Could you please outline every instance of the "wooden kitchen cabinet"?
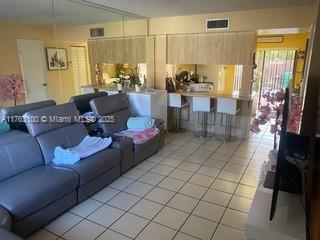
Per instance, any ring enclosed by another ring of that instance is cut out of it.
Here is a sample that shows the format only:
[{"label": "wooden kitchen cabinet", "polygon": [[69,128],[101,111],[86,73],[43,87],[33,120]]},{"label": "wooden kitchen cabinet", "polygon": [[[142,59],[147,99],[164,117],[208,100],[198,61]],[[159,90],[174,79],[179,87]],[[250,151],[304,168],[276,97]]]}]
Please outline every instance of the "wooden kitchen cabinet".
[{"label": "wooden kitchen cabinet", "polygon": [[146,37],[128,37],[126,38],[120,38],[102,39],[88,40],[88,47],[90,62],[94,64],[101,63],[109,63],[113,64],[118,63],[146,63]]},{"label": "wooden kitchen cabinet", "polygon": [[167,51],[167,63],[172,64],[223,64],[246,65],[252,65],[254,51],[255,49],[256,36],[255,32],[234,32],[232,33],[211,33],[195,34],[173,35],[168,35],[167,42],[168,46]]}]

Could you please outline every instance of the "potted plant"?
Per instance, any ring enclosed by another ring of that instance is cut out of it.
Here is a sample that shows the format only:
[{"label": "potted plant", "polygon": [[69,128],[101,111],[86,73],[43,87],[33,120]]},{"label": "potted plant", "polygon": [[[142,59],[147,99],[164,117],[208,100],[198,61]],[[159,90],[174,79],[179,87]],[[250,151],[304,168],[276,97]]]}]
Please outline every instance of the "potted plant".
[{"label": "potted plant", "polygon": [[133,76],[130,81],[130,84],[133,88],[133,86],[135,87],[135,91],[140,93],[142,84],[138,76]]},{"label": "potted plant", "polygon": [[123,78],[119,78],[115,81],[112,82],[115,84],[116,84],[117,88],[118,91],[122,91],[123,89],[123,88],[125,81]]},{"label": "potted plant", "polygon": [[0,79],[0,98],[5,101],[10,100],[14,102],[14,106],[18,105],[17,104],[17,101],[23,99],[25,95],[25,90],[22,77],[20,75],[16,74],[12,74],[4,77]]},{"label": "potted plant", "polygon": [[269,91],[263,94],[262,98],[263,98],[262,104],[257,111],[256,117],[254,118],[250,127],[250,131],[258,134],[261,130],[259,126],[264,125],[270,121],[270,131],[273,135],[273,149],[269,153],[269,161],[266,166],[268,172],[269,168],[274,170],[275,168],[277,156],[277,138],[281,130],[281,118],[280,118],[282,114],[283,108],[284,95],[285,93],[283,89],[273,91]]}]

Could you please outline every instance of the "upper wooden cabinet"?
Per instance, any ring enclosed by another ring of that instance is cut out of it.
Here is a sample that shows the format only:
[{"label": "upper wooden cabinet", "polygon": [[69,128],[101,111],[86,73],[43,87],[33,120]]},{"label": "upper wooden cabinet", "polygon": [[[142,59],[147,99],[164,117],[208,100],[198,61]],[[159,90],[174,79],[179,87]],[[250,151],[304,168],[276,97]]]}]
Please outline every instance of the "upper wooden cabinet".
[{"label": "upper wooden cabinet", "polygon": [[256,39],[256,34],[253,32],[237,32],[233,33],[211,33],[197,34],[175,35],[168,35],[167,40],[167,63],[172,64],[229,64],[248,65],[252,65]]},{"label": "upper wooden cabinet", "polygon": [[92,64],[99,63],[146,63],[146,37],[129,37],[127,38],[100,39],[90,40],[88,42],[88,47],[90,60]]}]

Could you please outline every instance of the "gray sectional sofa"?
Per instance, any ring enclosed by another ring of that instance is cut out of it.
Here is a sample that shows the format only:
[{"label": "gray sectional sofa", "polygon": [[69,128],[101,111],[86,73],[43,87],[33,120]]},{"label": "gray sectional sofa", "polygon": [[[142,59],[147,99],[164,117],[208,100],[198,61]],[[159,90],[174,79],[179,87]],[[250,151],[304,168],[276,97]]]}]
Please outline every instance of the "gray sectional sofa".
[{"label": "gray sectional sofa", "polygon": [[[78,117],[77,109],[73,103],[65,103],[67,104],[58,105],[32,111],[25,114],[26,118],[29,119],[40,117],[44,117],[48,120],[51,115],[60,118],[66,117],[71,119],[71,123],[69,120],[58,123],[48,123],[42,122],[38,123],[28,122],[27,125],[30,134],[37,139],[43,154],[44,161],[46,166],[51,166],[56,146],[60,146],[64,148],[74,147],[80,143],[88,133],[84,125],[75,121],[74,117]],[[73,165],[61,166],[79,175],[77,192],[78,201],[82,201],[90,196],[112,181],[120,175],[120,170],[121,154],[119,150],[109,148],[80,161]]]},{"label": "gray sectional sofa", "polygon": [[[131,111],[129,107],[129,103],[127,98],[125,94],[110,95],[112,96],[102,97],[96,98],[90,101],[91,108],[93,112],[96,116],[105,117],[111,116],[114,117],[114,122],[110,121],[100,121],[99,126],[103,129],[105,136],[112,136],[113,134],[127,129],[127,121],[132,115]],[[134,150],[134,163],[135,165],[139,163],[152,155],[157,152],[159,148],[163,146],[164,142],[164,121],[160,119],[156,119],[155,124],[160,130],[159,134],[145,143],[143,144],[133,144]]]},{"label": "gray sectional sofa", "polygon": [[[15,122],[9,123],[14,130],[0,136],[0,240],[17,240],[22,238],[16,236],[26,237],[70,208],[100,190],[136,164],[157,151],[161,145],[163,131],[147,145],[135,146],[131,139],[114,137],[114,141],[110,147],[72,165],[54,165],[52,161],[55,147],[60,146],[66,148],[78,145],[88,133],[86,127],[73,119],[79,112],[74,103],[55,105],[55,101],[48,101],[39,103],[24,105],[17,108],[6,108],[1,111],[2,116],[10,116],[23,115],[27,123]],[[57,122],[30,121],[44,116],[47,120],[52,116],[62,119],[71,119],[71,121]],[[115,99],[108,96],[105,103],[109,105]],[[117,108],[113,108],[113,113],[117,115]],[[122,129],[122,124],[120,128],[113,125],[114,129]],[[104,96],[91,100],[106,98]],[[93,105],[97,110],[99,105]],[[116,107],[120,107],[125,106],[120,104]],[[124,97],[119,95],[119,99]]]},{"label": "gray sectional sofa", "polygon": [[[91,93],[74,96],[72,96],[69,100],[69,102],[73,102],[76,106],[78,110],[80,115],[90,112],[92,112],[91,106],[90,106],[89,102],[94,99],[97,98],[105,96],[108,96],[108,93],[104,92],[94,92],[96,93]],[[85,125],[90,135],[96,135],[99,131],[97,122],[92,122],[90,123],[85,123]]]}]

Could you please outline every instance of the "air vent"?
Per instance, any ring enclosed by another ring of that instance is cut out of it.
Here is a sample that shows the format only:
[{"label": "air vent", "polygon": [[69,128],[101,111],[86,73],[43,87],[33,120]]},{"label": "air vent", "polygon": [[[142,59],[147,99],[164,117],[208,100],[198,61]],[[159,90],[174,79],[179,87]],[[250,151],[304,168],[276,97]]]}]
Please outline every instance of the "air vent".
[{"label": "air vent", "polygon": [[104,28],[93,28],[91,29],[90,30],[90,36],[93,37],[103,37],[104,35]]},{"label": "air vent", "polygon": [[214,30],[222,30],[229,29],[229,18],[224,18],[222,19],[207,19],[206,22],[206,29],[207,31]]}]

